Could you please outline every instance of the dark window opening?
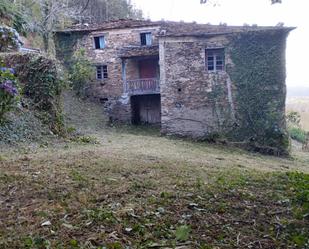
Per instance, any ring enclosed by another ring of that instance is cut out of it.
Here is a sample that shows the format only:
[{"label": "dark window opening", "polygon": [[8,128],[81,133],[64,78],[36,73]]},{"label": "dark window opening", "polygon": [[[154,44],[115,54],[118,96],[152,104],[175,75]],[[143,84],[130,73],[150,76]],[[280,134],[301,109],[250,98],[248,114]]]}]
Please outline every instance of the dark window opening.
[{"label": "dark window opening", "polygon": [[152,36],[151,32],[146,32],[148,33],[141,33],[140,35],[141,41],[141,45],[144,46],[151,46],[152,44]]},{"label": "dark window opening", "polygon": [[100,36],[98,37],[94,37],[94,43],[95,49],[101,49],[105,48],[105,38],[104,36]]},{"label": "dark window opening", "polygon": [[215,71],[213,72],[219,71],[223,71],[224,69],[225,61],[224,54],[224,50],[223,48],[221,49],[206,49],[206,64],[208,71]]},{"label": "dark window opening", "polygon": [[101,66],[96,66],[96,71],[97,79],[107,79],[108,77],[108,75],[107,66],[105,65]]}]

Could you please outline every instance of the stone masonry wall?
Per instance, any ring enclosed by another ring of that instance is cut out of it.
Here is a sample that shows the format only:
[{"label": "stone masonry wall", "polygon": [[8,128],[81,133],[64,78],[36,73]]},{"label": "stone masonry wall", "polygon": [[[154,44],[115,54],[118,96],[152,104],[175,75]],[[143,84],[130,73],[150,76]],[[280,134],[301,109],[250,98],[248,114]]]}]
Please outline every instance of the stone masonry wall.
[{"label": "stone masonry wall", "polygon": [[[225,71],[214,73],[208,73],[205,64],[205,48],[218,48],[225,47],[229,40],[222,36],[217,37],[205,39],[189,38],[168,38],[160,40],[161,95],[162,111],[162,133],[166,134],[182,136],[187,136],[195,138],[202,138],[208,135],[225,130],[232,126],[234,122],[234,107],[232,86],[229,76]],[[228,54],[226,54],[226,64],[231,64]]]},{"label": "stone masonry wall", "polygon": [[[158,44],[156,35],[160,27],[143,27],[145,28],[121,29],[116,29],[105,31],[99,31],[93,32],[80,38],[75,46],[75,50],[83,47],[86,51],[86,55],[93,64],[94,65],[107,65],[108,71],[108,79],[97,80],[94,74],[93,79],[89,84],[87,91],[88,96],[105,102],[105,106],[110,116],[111,120],[118,121],[130,122],[131,116],[130,97],[124,94],[124,83],[122,77],[122,60],[120,56],[121,50],[125,47],[136,46],[140,46],[140,33],[149,31],[153,33],[153,44]],[[127,79],[136,79],[139,75],[137,62],[131,59],[127,59],[126,76]],[[103,35],[105,38],[105,49],[95,49],[93,37]]]},{"label": "stone masonry wall", "polygon": [[[285,123],[285,97],[286,93],[285,78],[285,47],[288,30],[275,30],[271,31],[260,31],[237,33],[233,33],[223,36],[218,35],[206,38],[181,37],[175,38],[162,38],[159,44],[161,77],[162,133],[170,135],[186,136],[198,139],[212,139],[219,136],[242,145],[251,150],[269,154],[282,155],[288,154],[289,143]],[[224,48],[225,64],[225,70],[217,72],[208,72],[205,62],[205,49]]]}]

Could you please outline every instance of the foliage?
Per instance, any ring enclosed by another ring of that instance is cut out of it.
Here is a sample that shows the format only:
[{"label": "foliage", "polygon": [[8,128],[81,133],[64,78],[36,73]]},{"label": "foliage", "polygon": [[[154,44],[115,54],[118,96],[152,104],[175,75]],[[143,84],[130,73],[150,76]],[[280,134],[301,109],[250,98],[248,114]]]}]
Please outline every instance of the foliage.
[{"label": "foliage", "polygon": [[88,136],[73,136],[71,139],[71,141],[79,143],[88,144],[100,144],[100,143],[96,137]]},{"label": "foliage", "polygon": [[176,230],[176,234],[175,232],[176,238],[176,240],[183,241],[187,241],[189,238],[189,234],[190,236],[191,229],[190,227],[186,225],[181,225],[183,226],[179,226]]},{"label": "foliage", "polygon": [[291,138],[301,143],[305,143],[306,141],[307,136],[307,132],[300,128],[300,127],[290,126],[292,127],[288,127],[288,131],[290,135]]},{"label": "foliage", "polygon": [[[282,3],[282,0],[270,0],[271,2],[271,4]],[[200,0],[200,4],[205,4],[212,1],[207,0]]]},{"label": "foliage", "polygon": [[295,111],[290,111],[286,116],[287,124],[290,125],[300,127],[301,117],[299,113]]},{"label": "foliage", "polygon": [[21,42],[19,38],[19,34],[17,33],[15,29],[9,28],[11,27],[0,26],[0,52],[14,51],[19,49],[22,43]]},{"label": "foliage", "polygon": [[26,16],[29,28],[33,32],[39,35],[45,52],[53,52],[52,48],[53,42],[53,32],[57,29],[62,29],[76,23],[102,22],[108,20],[124,18],[142,18],[141,10],[137,10],[126,0],[115,0],[111,1],[103,0],[69,0],[65,1],[61,0],[15,0],[13,4],[15,8]]},{"label": "foliage", "polygon": [[14,75],[14,70],[9,68],[1,67],[0,68],[0,122],[1,124],[4,120],[4,115],[11,110],[12,110],[16,103],[18,94],[17,84],[17,80],[15,76]]},{"label": "foliage", "polygon": [[63,132],[63,125],[62,108],[60,100],[60,96],[62,89],[64,86],[64,76],[61,67],[57,61],[41,55],[28,53],[27,54],[17,53],[3,55],[4,59],[8,65],[14,65],[18,78],[21,82],[21,86],[24,96],[29,98],[32,102],[30,108],[37,110],[39,118],[54,132],[58,134]]},{"label": "foliage", "polygon": [[[34,141],[39,141],[48,140],[51,136],[45,136],[50,134],[50,132],[35,115],[35,111],[31,111],[26,108],[18,108],[7,115],[4,123],[0,125],[0,145],[2,144],[9,145],[7,144],[28,143]],[[26,100],[22,99],[21,101],[23,102]]]},{"label": "foliage", "polygon": [[235,82],[236,92],[237,114],[236,118],[237,122],[231,136],[238,140],[246,140],[250,142],[254,150],[262,150],[265,148],[274,149],[274,154],[287,154],[289,149],[289,139],[285,127],[285,119],[284,115],[285,105],[285,70],[283,65],[284,59],[285,43],[287,32],[279,30],[271,33],[262,31],[256,32],[247,32],[237,35],[231,36],[231,44],[230,52],[234,66],[227,68],[233,82]]},{"label": "foliage", "polygon": [[111,20],[128,18],[137,19],[142,19],[143,15],[141,10],[137,9],[132,5],[130,1],[126,0],[115,0],[111,1],[105,0],[71,0],[71,2],[84,9],[79,13],[81,13],[79,21],[90,23],[94,23],[95,22],[99,23],[104,21]]},{"label": "foliage", "polygon": [[4,23],[10,26],[11,26],[19,32],[23,34],[25,34],[27,29],[27,23],[23,14],[17,9],[15,4],[8,0],[1,0],[0,5],[0,19],[1,23]]},{"label": "foliage", "polygon": [[289,134],[291,138],[301,143],[305,144],[306,142],[307,136],[307,132],[301,128],[301,124],[300,126],[301,121],[301,117],[299,113],[295,111],[291,111],[287,113],[286,117],[288,129]]},{"label": "foliage", "polygon": [[81,50],[76,51],[73,58],[73,61],[69,76],[69,78],[71,82],[73,90],[75,91],[78,96],[82,96],[85,95],[85,87],[86,85],[89,81],[94,73],[94,69],[90,62],[85,55],[85,50],[83,49],[79,49]]}]

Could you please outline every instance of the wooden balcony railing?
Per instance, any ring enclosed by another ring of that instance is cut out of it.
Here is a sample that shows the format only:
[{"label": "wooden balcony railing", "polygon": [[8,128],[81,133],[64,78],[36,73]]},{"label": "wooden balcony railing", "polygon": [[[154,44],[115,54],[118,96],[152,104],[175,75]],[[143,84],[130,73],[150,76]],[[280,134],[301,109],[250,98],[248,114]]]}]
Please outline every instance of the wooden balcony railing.
[{"label": "wooden balcony railing", "polygon": [[132,95],[147,94],[153,94],[160,93],[160,80],[156,78],[149,78],[145,79],[127,80],[126,79],[125,85],[125,89],[126,93],[128,93]]}]

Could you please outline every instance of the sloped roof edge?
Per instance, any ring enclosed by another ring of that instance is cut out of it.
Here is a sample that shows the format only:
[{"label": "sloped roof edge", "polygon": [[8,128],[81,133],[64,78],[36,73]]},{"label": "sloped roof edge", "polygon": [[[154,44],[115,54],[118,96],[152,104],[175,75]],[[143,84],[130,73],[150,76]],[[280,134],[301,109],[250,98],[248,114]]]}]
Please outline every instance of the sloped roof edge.
[{"label": "sloped roof edge", "polygon": [[58,30],[54,32],[59,33],[86,32],[102,31],[116,29],[134,28],[149,27],[159,26],[161,30],[158,36],[200,36],[221,35],[241,32],[256,31],[279,30],[289,32],[296,27],[272,26],[259,26],[255,25],[251,26],[248,25],[242,26],[214,25],[210,24],[187,23],[185,22],[163,21],[138,20],[127,19],[122,19],[100,23],[90,24],[79,24],[63,30]]}]

